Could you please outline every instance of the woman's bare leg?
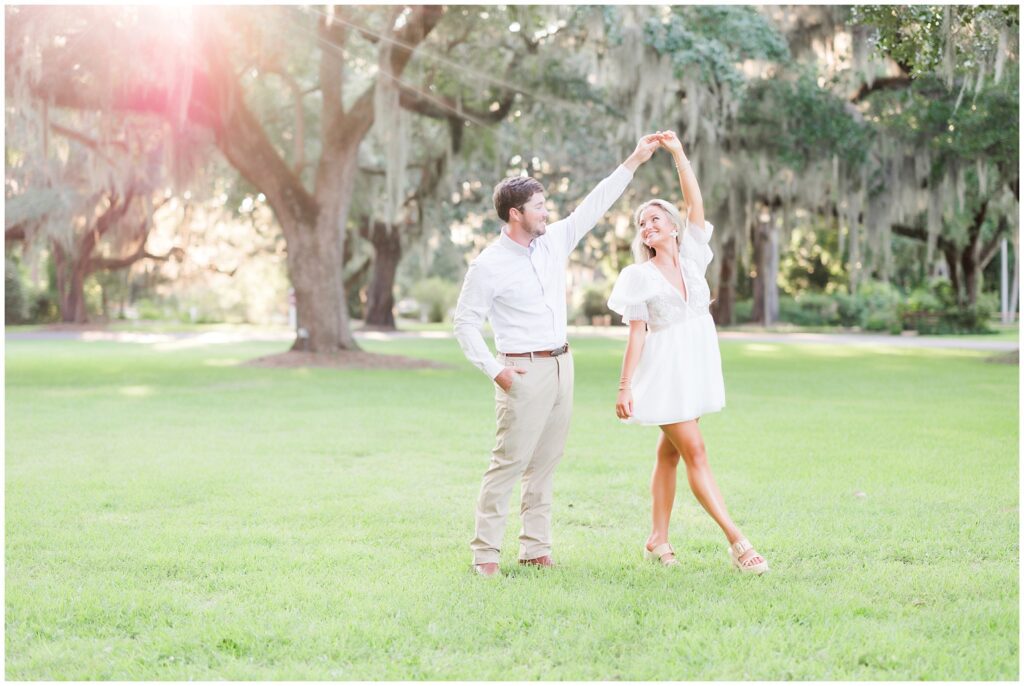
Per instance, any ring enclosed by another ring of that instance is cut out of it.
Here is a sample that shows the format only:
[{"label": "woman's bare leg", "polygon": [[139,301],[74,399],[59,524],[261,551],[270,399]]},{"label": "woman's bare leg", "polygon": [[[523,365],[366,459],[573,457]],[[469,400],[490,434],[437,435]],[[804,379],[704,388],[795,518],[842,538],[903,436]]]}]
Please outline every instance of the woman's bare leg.
[{"label": "woman's bare leg", "polygon": [[648,550],[652,550],[657,546],[668,541],[668,529],[676,491],[677,467],[681,456],[663,432],[658,441],[655,463],[651,479],[650,488],[652,496],[652,530],[646,544]]},{"label": "woman's bare leg", "polygon": [[[684,460],[690,487],[698,501],[724,532],[730,544],[742,538],[742,534],[729,515],[723,498],[715,480],[707,459],[707,452],[696,420],[661,426],[662,431]],[[764,559],[757,555],[751,555],[757,551],[749,550],[739,559],[744,562],[751,558],[755,564]]]}]

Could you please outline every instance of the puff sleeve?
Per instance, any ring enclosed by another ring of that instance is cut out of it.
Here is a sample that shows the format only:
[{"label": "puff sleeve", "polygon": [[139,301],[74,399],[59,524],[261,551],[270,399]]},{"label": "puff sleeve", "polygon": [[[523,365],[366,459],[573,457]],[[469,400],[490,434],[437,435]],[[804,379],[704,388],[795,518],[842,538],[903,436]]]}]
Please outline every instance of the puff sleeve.
[{"label": "puff sleeve", "polygon": [[709,243],[714,227],[711,223],[705,220],[705,224],[703,228],[687,220],[683,241],[683,253],[694,258],[703,273],[713,259],[713,253]]},{"label": "puff sleeve", "polygon": [[649,315],[646,302],[655,295],[655,289],[640,265],[634,264],[623,269],[616,281],[608,301],[608,308],[621,315],[624,323],[635,320],[648,321]]}]

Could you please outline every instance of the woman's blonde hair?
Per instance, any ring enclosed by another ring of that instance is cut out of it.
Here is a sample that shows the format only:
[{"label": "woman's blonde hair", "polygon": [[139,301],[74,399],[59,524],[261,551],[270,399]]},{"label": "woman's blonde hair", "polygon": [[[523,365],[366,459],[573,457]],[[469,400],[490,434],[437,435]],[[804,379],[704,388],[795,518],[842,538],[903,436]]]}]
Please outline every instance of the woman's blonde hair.
[{"label": "woman's blonde hair", "polygon": [[653,205],[661,208],[668,214],[678,233],[676,237],[677,245],[681,247],[686,224],[678,208],[672,203],[666,200],[656,198],[647,201],[640,205],[635,212],[633,217],[637,232],[631,246],[635,264],[649,261],[657,253],[654,249],[646,245],[642,239],[642,232],[640,228],[640,222],[644,211]]}]

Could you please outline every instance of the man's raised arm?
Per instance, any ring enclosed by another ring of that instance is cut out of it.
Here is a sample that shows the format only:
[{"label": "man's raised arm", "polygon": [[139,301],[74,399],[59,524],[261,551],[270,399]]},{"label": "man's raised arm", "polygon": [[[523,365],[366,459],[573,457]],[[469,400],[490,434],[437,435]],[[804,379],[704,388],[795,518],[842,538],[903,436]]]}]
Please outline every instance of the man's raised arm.
[{"label": "man's raised arm", "polygon": [[568,217],[549,226],[548,229],[551,235],[565,242],[561,244],[567,253],[574,249],[582,237],[590,231],[621,195],[631,180],[636,169],[650,158],[661,142],[657,134],[650,134],[642,138],[627,159],[610,175],[600,182]]}]

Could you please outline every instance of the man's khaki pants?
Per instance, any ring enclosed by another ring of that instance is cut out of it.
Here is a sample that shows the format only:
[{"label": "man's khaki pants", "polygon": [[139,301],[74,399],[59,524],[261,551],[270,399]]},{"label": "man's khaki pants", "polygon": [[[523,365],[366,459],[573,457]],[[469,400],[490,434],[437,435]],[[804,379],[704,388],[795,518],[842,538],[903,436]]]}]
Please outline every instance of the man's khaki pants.
[{"label": "man's khaki pants", "polygon": [[555,357],[498,357],[504,364],[526,370],[527,374],[516,374],[508,392],[496,386],[496,442],[488,469],[484,476],[476,508],[476,534],[471,544],[475,564],[499,562],[511,494],[516,483],[521,477],[521,522],[519,559],[534,559],[551,553],[551,511],[554,470],[563,453],[572,413],[574,368],[571,352]]}]

